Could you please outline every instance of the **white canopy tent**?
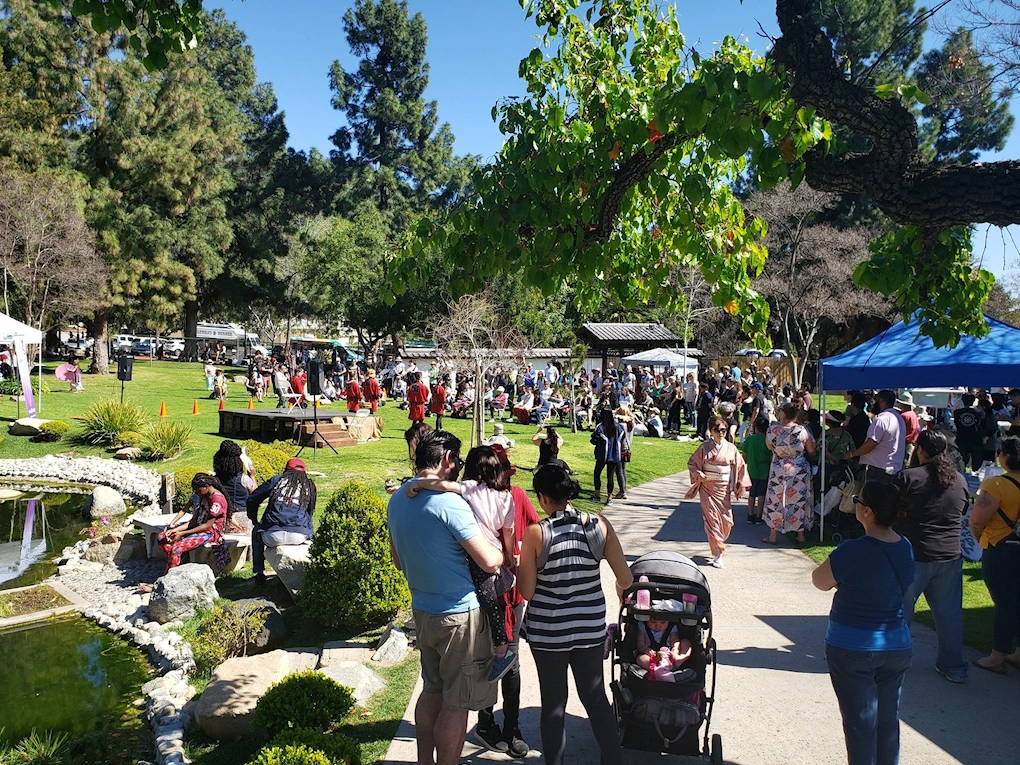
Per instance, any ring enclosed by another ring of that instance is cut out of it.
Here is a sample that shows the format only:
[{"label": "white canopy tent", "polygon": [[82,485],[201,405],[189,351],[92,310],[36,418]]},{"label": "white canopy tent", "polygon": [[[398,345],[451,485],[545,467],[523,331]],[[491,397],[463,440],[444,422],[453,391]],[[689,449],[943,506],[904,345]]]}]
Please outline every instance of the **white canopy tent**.
[{"label": "white canopy tent", "polygon": [[679,351],[661,347],[637,353],[622,359],[623,364],[632,364],[652,366],[668,366],[685,372],[698,372],[698,363],[696,359],[686,356]]},{"label": "white canopy tent", "polygon": [[5,314],[0,313],[0,343],[8,344],[13,343],[15,339],[19,339],[27,345],[42,345],[42,333],[40,329],[31,326],[17,320]]}]

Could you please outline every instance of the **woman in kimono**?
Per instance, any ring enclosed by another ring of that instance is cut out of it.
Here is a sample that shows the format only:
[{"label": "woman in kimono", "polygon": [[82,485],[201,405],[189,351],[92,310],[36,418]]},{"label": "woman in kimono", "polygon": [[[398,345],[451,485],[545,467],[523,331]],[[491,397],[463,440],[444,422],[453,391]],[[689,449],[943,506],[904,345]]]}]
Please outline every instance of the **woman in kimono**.
[{"label": "woman in kimono", "polygon": [[709,438],[697,449],[688,462],[692,486],[685,498],[690,499],[699,496],[704,522],[704,526],[713,558],[711,565],[717,568],[723,568],[722,557],[725,550],[725,543],[733,527],[731,496],[739,501],[750,486],[750,482],[743,457],[735,445],[727,441],[728,423],[720,417],[712,415],[708,424]]},{"label": "woman in kimono", "polygon": [[792,401],[779,408],[779,422],[771,426],[766,434],[766,442],[769,449],[774,454],[765,501],[764,516],[771,533],[761,541],[775,546],[779,533],[797,532],[797,542],[802,544],[806,541],[805,532],[812,520],[813,491],[811,466],[806,455],[815,453],[815,441],[806,428],[796,422],[800,407]]}]

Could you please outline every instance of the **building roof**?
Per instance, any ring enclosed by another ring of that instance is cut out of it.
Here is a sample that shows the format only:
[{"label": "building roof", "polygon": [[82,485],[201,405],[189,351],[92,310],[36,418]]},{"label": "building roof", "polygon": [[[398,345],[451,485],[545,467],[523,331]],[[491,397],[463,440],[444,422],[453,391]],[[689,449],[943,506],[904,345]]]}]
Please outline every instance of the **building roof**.
[{"label": "building roof", "polygon": [[665,344],[672,345],[679,343],[680,339],[663,325],[652,323],[584,323],[579,334],[599,343],[617,345],[643,345],[656,346]]}]

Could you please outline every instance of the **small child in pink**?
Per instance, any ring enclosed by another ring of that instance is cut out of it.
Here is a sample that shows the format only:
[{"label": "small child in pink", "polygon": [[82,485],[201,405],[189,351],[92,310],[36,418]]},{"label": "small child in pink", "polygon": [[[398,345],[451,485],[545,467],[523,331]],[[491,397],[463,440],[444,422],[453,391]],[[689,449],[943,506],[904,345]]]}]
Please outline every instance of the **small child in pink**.
[{"label": "small child in pink", "polygon": [[640,667],[647,670],[658,661],[659,650],[666,649],[674,671],[682,667],[690,658],[692,654],[692,644],[687,638],[681,639],[677,625],[664,619],[651,618],[646,622],[638,622],[636,662]]}]

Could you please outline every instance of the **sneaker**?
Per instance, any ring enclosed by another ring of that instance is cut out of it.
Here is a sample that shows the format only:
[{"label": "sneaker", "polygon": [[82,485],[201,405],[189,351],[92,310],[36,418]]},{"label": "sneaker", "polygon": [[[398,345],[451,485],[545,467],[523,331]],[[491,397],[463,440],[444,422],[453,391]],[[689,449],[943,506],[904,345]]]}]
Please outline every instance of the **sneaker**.
[{"label": "sneaker", "polygon": [[497,656],[493,658],[493,663],[488,680],[491,683],[499,681],[514,665],[516,658],[516,653],[512,650],[508,649],[505,655],[501,657]]},{"label": "sneaker", "polygon": [[721,556],[718,556],[713,558],[711,562],[711,566],[715,568],[720,569],[724,567],[724,565]]},{"label": "sneaker", "polygon": [[511,758],[518,759],[524,759],[530,753],[530,746],[522,739],[520,729],[516,728],[505,735],[505,741],[508,747],[507,753]]},{"label": "sneaker", "polygon": [[966,673],[962,674],[952,674],[936,664],[935,668],[937,672],[949,682],[957,684],[962,684],[967,682],[967,677]]},{"label": "sneaker", "polygon": [[254,584],[259,587],[264,587],[267,583],[267,576],[263,573],[257,573],[253,578]]},{"label": "sneaker", "polygon": [[757,522],[755,517],[751,515],[748,515],[745,521],[749,524],[754,524]]},{"label": "sneaker", "polygon": [[474,732],[473,739],[480,745],[492,751],[503,753],[508,753],[509,747],[498,725],[493,720],[485,721],[480,716]]}]

